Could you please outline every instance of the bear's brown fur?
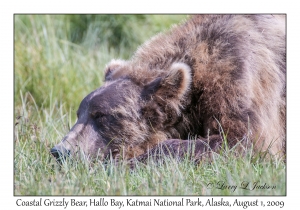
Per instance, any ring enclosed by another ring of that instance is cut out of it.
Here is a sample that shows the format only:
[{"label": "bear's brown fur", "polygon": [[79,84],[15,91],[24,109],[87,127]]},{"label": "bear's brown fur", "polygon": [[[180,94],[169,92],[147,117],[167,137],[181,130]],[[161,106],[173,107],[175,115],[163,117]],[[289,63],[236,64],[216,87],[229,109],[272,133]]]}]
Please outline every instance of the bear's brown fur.
[{"label": "bear's brown fur", "polygon": [[177,146],[188,144],[177,139],[187,140],[190,136],[197,136],[196,149],[195,153],[199,154],[205,151],[205,146],[217,151],[223,141],[224,133],[230,147],[239,142],[251,141],[257,150],[267,150],[272,154],[284,154],[286,122],[286,104],[285,100],[286,86],[286,66],[285,15],[197,15],[192,17],[183,24],[172,28],[168,33],[157,35],[139,48],[130,61],[114,60],[108,65],[105,71],[105,85],[88,95],[82,102],[78,111],[78,121],[61,143],[52,150],[52,154],[58,150],[60,154],[64,150],[74,153],[74,145],[79,146],[87,154],[94,156],[99,155],[106,156],[110,154],[117,155],[122,149],[128,159],[141,154],[142,160],[149,150],[153,151],[157,147],[164,145],[169,145],[169,149],[175,148],[182,153],[187,151],[185,146]]}]

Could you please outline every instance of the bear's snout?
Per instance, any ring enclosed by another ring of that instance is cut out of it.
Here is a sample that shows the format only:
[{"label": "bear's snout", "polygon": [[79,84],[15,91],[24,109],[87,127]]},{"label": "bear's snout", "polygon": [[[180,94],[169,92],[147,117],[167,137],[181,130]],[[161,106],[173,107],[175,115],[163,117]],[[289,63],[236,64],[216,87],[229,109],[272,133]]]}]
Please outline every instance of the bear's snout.
[{"label": "bear's snout", "polygon": [[50,150],[50,153],[56,158],[57,162],[61,163],[66,160],[66,158],[70,155],[70,151],[62,147],[56,146],[54,147]]}]

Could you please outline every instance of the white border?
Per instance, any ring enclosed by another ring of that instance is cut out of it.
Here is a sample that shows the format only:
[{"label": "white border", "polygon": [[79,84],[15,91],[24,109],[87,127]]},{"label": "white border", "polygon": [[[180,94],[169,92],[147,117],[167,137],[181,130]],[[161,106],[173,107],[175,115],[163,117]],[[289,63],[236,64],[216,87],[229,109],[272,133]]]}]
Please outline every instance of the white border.
[{"label": "white border", "polygon": [[[267,0],[263,1],[259,0],[245,1],[236,0],[232,1],[217,0],[201,1],[193,1],[189,0],[181,1],[165,1],[152,0],[150,4],[140,0],[136,1],[118,1],[114,0],[106,1],[92,1],[88,0],[82,1],[43,1],[29,0],[25,1],[19,0],[14,0],[10,1],[1,1],[0,5],[1,15],[0,21],[1,31],[1,54],[0,85],[1,100],[0,117],[1,115],[0,126],[2,147],[1,154],[1,201],[0,205],[5,209],[17,207],[15,203],[18,198],[13,196],[13,89],[13,14],[18,13],[183,13],[283,13],[287,13],[287,88],[287,148],[287,197],[259,197],[260,200],[285,200],[285,207],[296,207],[299,199],[298,197],[299,183],[296,176],[300,174],[299,165],[299,131],[298,133],[300,118],[299,111],[300,104],[298,99],[300,90],[299,69],[299,27],[300,17],[296,1],[291,2],[283,1]],[[232,196],[225,199],[230,200],[234,199]],[[84,201],[88,197],[82,197]],[[119,199],[127,199],[125,198],[119,197]],[[75,198],[79,200],[80,196]],[[248,197],[240,197],[243,199]]]}]

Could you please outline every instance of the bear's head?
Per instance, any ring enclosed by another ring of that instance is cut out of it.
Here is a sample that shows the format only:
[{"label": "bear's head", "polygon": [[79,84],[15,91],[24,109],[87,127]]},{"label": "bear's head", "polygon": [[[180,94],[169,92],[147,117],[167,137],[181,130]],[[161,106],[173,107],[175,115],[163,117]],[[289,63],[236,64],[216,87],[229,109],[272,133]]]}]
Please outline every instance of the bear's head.
[{"label": "bear's head", "polygon": [[104,85],[87,95],[81,102],[77,112],[77,121],[60,143],[51,149],[51,153],[59,160],[67,156],[75,157],[81,154],[90,159],[95,158],[102,159],[122,153],[125,158],[131,158],[146,152],[147,150],[160,142],[170,138],[180,138],[182,131],[174,126],[185,120],[182,116],[183,103],[190,88],[191,84],[191,70],[185,63],[174,63],[167,69],[150,70],[142,66],[134,66],[128,61],[114,60],[106,67],[105,74],[105,81]]}]

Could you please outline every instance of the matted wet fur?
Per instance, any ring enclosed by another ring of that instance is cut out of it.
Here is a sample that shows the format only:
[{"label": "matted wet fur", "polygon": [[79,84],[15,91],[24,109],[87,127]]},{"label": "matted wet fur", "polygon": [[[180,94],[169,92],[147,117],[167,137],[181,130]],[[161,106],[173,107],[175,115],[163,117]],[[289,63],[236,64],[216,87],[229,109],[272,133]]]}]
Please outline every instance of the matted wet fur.
[{"label": "matted wet fur", "polygon": [[[111,155],[114,157],[119,156],[121,149],[126,159],[136,158],[144,161],[149,154],[155,154],[157,148],[165,148],[172,153],[181,156],[187,153],[188,136],[198,136],[193,152],[197,160],[206,150],[218,151],[223,142],[223,134],[227,137],[227,144],[231,147],[244,138],[254,144],[255,150],[267,151],[271,154],[285,154],[286,108],[286,54],[285,31],[285,15],[195,15],[182,24],[174,27],[168,32],[164,34],[159,34],[148,41],[139,48],[129,61],[114,60],[109,63],[105,70],[105,84],[83,99],[78,110],[78,120],[71,130],[62,141],[50,151],[56,157],[70,155],[74,156],[80,149],[87,156],[94,158],[105,158]],[[208,142],[209,137],[214,141]]]}]

